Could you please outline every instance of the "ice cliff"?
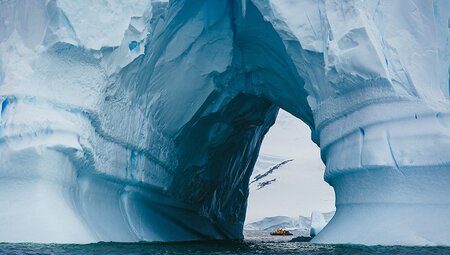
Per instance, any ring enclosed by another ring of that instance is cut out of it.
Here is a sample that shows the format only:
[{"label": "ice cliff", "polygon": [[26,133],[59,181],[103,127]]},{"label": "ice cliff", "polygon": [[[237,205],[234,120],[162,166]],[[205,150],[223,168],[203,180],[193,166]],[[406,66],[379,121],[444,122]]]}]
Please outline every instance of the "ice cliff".
[{"label": "ice cliff", "polygon": [[170,241],[178,240],[242,238],[249,179],[264,135],[273,123],[280,106],[310,126],[313,141],[320,146],[322,159],[326,165],[325,180],[335,189],[337,214],[313,241],[331,243],[450,245],[450,128],[448,19],[449,3],[444,0],[302,0],[224,0],[124,1],[14,0],[0,2],[0,88],[1,104],[0,139],[0,241],[19,242]]}]

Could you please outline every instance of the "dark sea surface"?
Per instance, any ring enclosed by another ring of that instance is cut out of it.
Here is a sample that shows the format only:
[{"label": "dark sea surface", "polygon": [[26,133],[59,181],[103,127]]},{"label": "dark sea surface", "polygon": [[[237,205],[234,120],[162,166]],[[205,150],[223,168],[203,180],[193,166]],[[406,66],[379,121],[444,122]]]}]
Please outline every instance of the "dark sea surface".
[{"label": "dark sea surface", "polygon": [[82,255],[101,254],[115,255],[149,254],[165,254],[169,255],[182,254],[237,254],[241,255],[260,254],[288,255],[293,254],[450,254],[450,247],[414,247],[392,246],[370,246],[348,245],[331,245],[315,244],[304,242],[289,242],[293,237],[271,237],[268,232],[256,231],[246,231],[246,240],[237,242],[193,242],[171,243],[100,243],[83,245],[63,244],[22,244],[0,243],[0,254],[78,254]]}]

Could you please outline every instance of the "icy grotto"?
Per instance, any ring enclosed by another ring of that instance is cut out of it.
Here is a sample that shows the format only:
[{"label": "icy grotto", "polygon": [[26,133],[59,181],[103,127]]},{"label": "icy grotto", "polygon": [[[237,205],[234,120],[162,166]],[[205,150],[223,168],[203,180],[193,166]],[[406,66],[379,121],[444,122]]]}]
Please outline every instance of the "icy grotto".
[{"label": "icy grotto", "polygon": [[450,245],[450,111],[449,88],[449,2],[445,0],[215,0],[128,1],[15,0],[0,2],[0,242],[21,242],[87,243],[101,241],[168,241],[242,238],[249,179],[264,135],[274,122],[280,107],[311,127],[311,139],[321,148],[321,157],[326,166],[324,178],[336,190],[336,216],[312,241],[323,243],[394,244],[411,245]]}]

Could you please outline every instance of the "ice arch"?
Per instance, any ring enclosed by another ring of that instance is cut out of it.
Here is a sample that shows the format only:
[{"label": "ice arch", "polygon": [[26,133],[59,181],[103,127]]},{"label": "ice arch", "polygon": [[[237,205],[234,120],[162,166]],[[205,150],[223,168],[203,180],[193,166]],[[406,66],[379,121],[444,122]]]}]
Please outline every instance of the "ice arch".
[{"label": "ice arch", "polygon": [[[249,179],[262,138],[275,119],[278,107],[285,109],[311,126],[313,140],[320,145],[322,158],[326,165],[325,179],[335,188],[337,212],[333,222],[314,240],[318,242],[380,244],[450,244],[450,203],[449,120],[447,2],[443,1],[290,1],[286,0],[252,1],[181,0],[151,3],[143,14],[123,8],[123,19],[132,19],[120,45],[106,39],[100,48],[83,25],[111,26],[96,16],[83,16],[91,6],[80,3],[76,14],[67,2],[5,2],[0,16],[6,28],[1,31],[0,94],[2,98],[2,194],[1,207],[8,216],[1,219],[0,240],[5,241],[82,242],[100,241],[175,240],[241,238]],[[118,10],[116,5],[95,6],[100,14]],[[26,20],[19,15],[21,9],[30,10]],[[18,73],[17,62],[25,67]]]}]

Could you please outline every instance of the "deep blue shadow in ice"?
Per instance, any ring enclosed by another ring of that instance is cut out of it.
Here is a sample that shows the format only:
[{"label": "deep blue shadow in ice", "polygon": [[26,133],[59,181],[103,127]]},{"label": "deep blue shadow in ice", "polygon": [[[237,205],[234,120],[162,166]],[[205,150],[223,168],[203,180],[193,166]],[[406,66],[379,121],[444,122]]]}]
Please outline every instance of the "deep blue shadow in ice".
[{"label": "deep blue shadow in ice", "polygon": [[3,114],[8,105],[15,102],[16,100],[16,98],[12,96],[13,97],[9,96],[5,98],[2,103],[1,108],[1,113]]},{"label": "deep blue shadow in ice", "polygon": [[134,49],[139,46],[139,42],[135,41],[132,41],[130,42],[128,48],[129,46],[130,51]]}]

